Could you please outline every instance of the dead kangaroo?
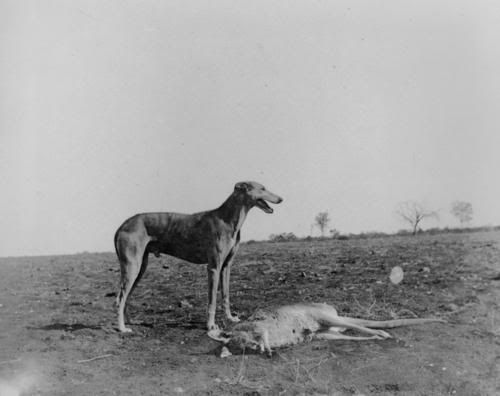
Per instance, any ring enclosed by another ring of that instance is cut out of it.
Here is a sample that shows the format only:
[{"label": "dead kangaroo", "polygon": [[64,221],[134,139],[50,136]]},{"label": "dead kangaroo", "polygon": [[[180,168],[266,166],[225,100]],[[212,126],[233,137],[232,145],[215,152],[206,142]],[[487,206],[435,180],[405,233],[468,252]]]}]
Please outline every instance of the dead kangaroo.
[{"label": "dead kangaroo", "polygon": [[[390,334],[382,330],[375,330],[382,328],[391,328],[433,322],[445,322],[444,320],[432,318],[426,319],[404,319],[381,321],[377,321],[338,316],[337,310],[331,305],[319,303],[287,305],[273,310],[258,310],[246,321],[238,323],[229,331],[220,331],[208,332],[211,338],[241,349],[249,348],[255,350],[259,349],[261,353],[267,352],[268,356],[272,356],[272,348],[281,347],[315,339],[338,340],[363,340],[392,338]],[[348,336],[340,333],[348,329],[352,329],[370,335],[368,336]]]}]

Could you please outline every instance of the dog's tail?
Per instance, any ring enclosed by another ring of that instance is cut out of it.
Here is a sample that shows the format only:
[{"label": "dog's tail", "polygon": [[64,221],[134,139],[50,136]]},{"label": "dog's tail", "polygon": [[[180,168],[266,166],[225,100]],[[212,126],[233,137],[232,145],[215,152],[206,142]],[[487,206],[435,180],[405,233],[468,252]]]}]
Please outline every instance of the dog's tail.
[{"label": "dog's tail", "polygon": [[445,320],[437,318],[419,318],[401,319],[382,321],[367,320],[355,318],[346,318],[345,319],[349,322],[356,325],[371,328],[381,329],[384,328],[394,328],[398,327],[415,325],[427,323],[436,322],[447,323]]}]

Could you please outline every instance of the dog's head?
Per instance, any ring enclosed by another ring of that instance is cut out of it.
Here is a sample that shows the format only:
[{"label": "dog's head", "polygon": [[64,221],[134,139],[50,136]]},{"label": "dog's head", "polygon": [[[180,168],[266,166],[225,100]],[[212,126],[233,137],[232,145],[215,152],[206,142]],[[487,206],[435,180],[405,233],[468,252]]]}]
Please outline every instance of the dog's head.
[{"label": "dog's head", "polygon": [[282,202],[282,198],[277,195],[270,192],[262,185],[256,182],[246,181],[244,182],[237,182],[234,188],[234,193],[239,195],[248,205],[252,207],[255,206],[262,210],[266,213],[273,213],[273,209],[266,203],[269,202],[274,204],[278,204]]}]

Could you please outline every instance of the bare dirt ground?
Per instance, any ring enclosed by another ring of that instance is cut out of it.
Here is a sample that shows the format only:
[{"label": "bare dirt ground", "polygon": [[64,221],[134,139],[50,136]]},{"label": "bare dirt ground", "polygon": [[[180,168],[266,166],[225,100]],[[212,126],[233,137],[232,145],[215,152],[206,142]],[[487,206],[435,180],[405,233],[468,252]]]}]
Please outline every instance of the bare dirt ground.
[{"label": "bare dirt ground", "polygon": [[[376,319],[437,316],[449,320],[447,324],[438,323],[390,330],[395,339],[360,342],[346,341],[319,341],[279,350],[271,359],[259,354],[242,354],[219,358],[220,346],[206,336],[204,325],[206,317],[206,267],[189,264],[170,257],[151,258],[149,268],[131,300],[131,317],[139,321],[131,335],[121,335],[114,330],[116,318],[114,304],[119,276],[117,261],[113,253],[0,259],[0,395],[15,395],[16,388],[23,387],[25,395],[303,395],[500,395],[500,280],[493,280],[500,272],[500,233],[485,233],[428,235],[340,241],[336,240],[284,243],[260,243],[243,245],[236,260],[232,277],[232,302],[234,310],[245,319],[255,308],[304,301],[327,302],[336,306],[341,314]],[[404,281],[397,286],[389,282],[389,271],[397,264],[405,271]]]}]

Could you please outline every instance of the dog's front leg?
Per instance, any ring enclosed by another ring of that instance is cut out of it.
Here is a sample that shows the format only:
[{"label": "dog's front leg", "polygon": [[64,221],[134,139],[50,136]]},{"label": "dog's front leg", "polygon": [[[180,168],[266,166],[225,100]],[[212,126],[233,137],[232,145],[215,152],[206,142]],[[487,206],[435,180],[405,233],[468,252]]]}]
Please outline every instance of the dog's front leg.
[{"label": "dog's front leg", "polygon": [[222,264],[222,260],[218,257],[210,260],[207,267],[208,275],[208,311],[207,328],[209,332],[211,331],[218,330],[218,326],[215,324],[216,304],[217,295],[220,275],[221,271]]},{"label": "dog's front leg", "polygon": [[231,314],[229,291],[231,266],[237,249],[236,246],[227,256],[222,267],[221,276],[221,291],[224,307],[225,315],[228,320],[235,323],[241,320],[235,315]]}]

